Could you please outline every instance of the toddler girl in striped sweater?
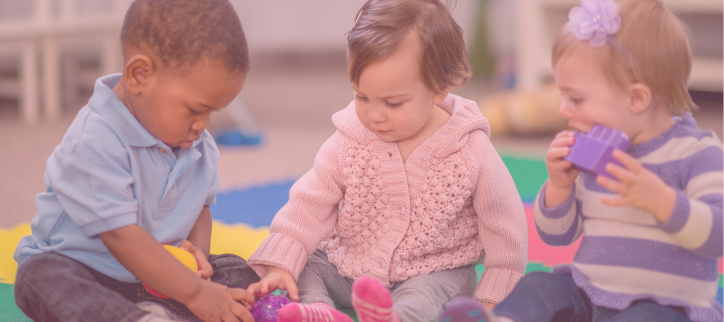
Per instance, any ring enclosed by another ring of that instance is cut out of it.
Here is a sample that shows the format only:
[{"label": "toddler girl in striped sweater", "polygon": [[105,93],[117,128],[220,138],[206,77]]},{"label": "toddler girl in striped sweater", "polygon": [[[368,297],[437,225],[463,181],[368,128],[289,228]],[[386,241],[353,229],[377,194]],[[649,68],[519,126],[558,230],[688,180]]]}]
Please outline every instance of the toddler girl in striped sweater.
[{"label": "toddler girl in striped sweater", "polygon": [[[297,301],[279,310],[279,321],[352,321],[349,317],[334,309],[334,305],[354,307],[360,321],[433,321],[447,301],[458,295],[474,295],[480,301],[494,305],[506,296],[524,274],[527,254],[527,229],[523,206],[510,174],[489,140],[490,126],[474,102],[449,94],[450,88],[463,85],[470,74],[462,31],[440,0],[370,0],[362,8],[354,25],[348,33],[348,67],[355,98],[347,107],[333,115],[332,120],[338,130],[321,146],[312,169],[299,179],[291,189],[289,202],[277,213],[270,227],[270,235],[247,262],[263,279],[247,289],[258,296],[279,288],[287,290],[291,299]],[[474,266],[481,260],[486,269],[479,283]]]},{"label": "toddler girl in striped sweater", "polygon": [[722,307],[716,300],[718,275],[717,262],[722,255],[722,179],[723,157],[721,141],[711,132],[698,129],[689,111],[695,106],[686,88],[692,64],[691,53],[684,27],[673,13],[658,0],[581,0],[581,6],[570,11],[568,24],[563,27],[554,41],[552,58],[555,80],[564,97],[559,111],[573,129],[587,133],[595,123],[624,132],[631,138],[631,147],[626,151],[616,150],[613,155],[623,166],[608,163],[605,170],[612,176],[581,174],[565,159],[574,141],[574,132],[565,131],[558,134],[551,144],[546,157],[549,179],[542,188],[535,202],[535,222],[540,237],[549,245],[568,245],[584,235],[572,264],[556,266],[551,273],[533,273],[524,277],[509,296],[494,311],[499,321],[722,321]]}]

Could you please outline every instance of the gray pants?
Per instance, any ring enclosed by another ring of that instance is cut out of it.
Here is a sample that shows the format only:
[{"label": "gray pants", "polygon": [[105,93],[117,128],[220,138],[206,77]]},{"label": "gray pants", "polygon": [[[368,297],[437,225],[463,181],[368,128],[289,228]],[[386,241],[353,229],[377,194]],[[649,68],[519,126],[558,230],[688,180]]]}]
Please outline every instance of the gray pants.
[{"label": "gray pants", "polygon": [[[451,299],[458,296],[471,296],[477,283],[477,275],[472,264],[462,267],[413,277],[403,282],[396,283],[390,289],[394,302],[393,309],[397,314],[402,322],[424,322],[436,320],[446,303]],[[325,302],[331,306],[352,307],[351,300],[353,280],[340,275],[336,266],[330,263],[325,252],[318,248],[313,254],[309,256],[305,267],[301,273],[297,283],[301,303],[308,303]]]},{"label": "gray pants", "polygon": [[[19,308],[34,321],[75,321],[110,322],[119,321],[130,322],[138,320],[148,313],[138,308],[135,304],[147,301],[154,302],[181,317],[190,321],[201,321],[182,304],[171,299],[161,299],[150,294],[141,283],[127,283],[119,281],[98,272],[82,263],[63,255],[52,253],[43,253],[32,256],[18,267],[15,289],[15,300]],[[210,255],[209,260],[214,270],[212,281],[231,287],[245,288],[252,283],[258,282],[259,278],[240,256],[229,254],[222,255]]]}]

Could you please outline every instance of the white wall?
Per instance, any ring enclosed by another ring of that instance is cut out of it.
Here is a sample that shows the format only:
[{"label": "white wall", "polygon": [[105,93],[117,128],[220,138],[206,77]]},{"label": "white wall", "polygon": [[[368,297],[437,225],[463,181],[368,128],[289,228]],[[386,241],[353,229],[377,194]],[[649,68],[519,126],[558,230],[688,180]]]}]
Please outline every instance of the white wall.
[{"label": "white wall", "polygon": [[[323,52],[340,50],[344,51],[346,47],[345,31],[350,28],[359,9],[366,2],[362,0],[271,0],[267,1],[237,0],[231,0],[238,13],[247,37],[251,54],[279,51]],[[453,15],[464,31],[467,42],[469,46],[474,38],[473,32],[475,27],[478,0],[459,0],[454,10]]]}]

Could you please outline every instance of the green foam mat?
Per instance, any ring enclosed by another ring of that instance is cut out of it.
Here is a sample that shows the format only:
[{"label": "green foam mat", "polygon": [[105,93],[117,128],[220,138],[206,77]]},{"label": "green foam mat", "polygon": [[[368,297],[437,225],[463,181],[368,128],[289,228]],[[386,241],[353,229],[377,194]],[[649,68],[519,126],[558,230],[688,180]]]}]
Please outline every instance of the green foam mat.
[{"label": "green foam mat", "polygon": [[501,157],[509,171],[514,181],[520,195],[524,202],[528,202],[533,201],[542,185],[548,179],[547,169],[544,160],[540,159],[525,158],[521,158],[505,155],[501,155]]},{"label": "green foam mat", "polygon": [[10,284],[0,283],[0,321],[7,322],[29,322],[33,321],[26,317],[22,311],[16,306],[14,298],[14,285]]}]

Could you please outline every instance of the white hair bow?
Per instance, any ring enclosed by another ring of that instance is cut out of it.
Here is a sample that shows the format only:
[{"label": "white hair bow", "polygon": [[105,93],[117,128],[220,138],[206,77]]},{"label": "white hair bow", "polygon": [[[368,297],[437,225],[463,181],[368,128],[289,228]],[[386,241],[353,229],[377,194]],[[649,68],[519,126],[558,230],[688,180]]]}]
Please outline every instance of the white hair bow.
[{"label": "white hair bow", "polygon": [[592,47],[597,48],[602,46],[609,40],[609,36],[618,32],[621,26],[620,5],[613,0],[581,0],[581,5],[571,9],[569,13],[569,21],[572,32],[577,39],[586,41],[587,40]]}]

